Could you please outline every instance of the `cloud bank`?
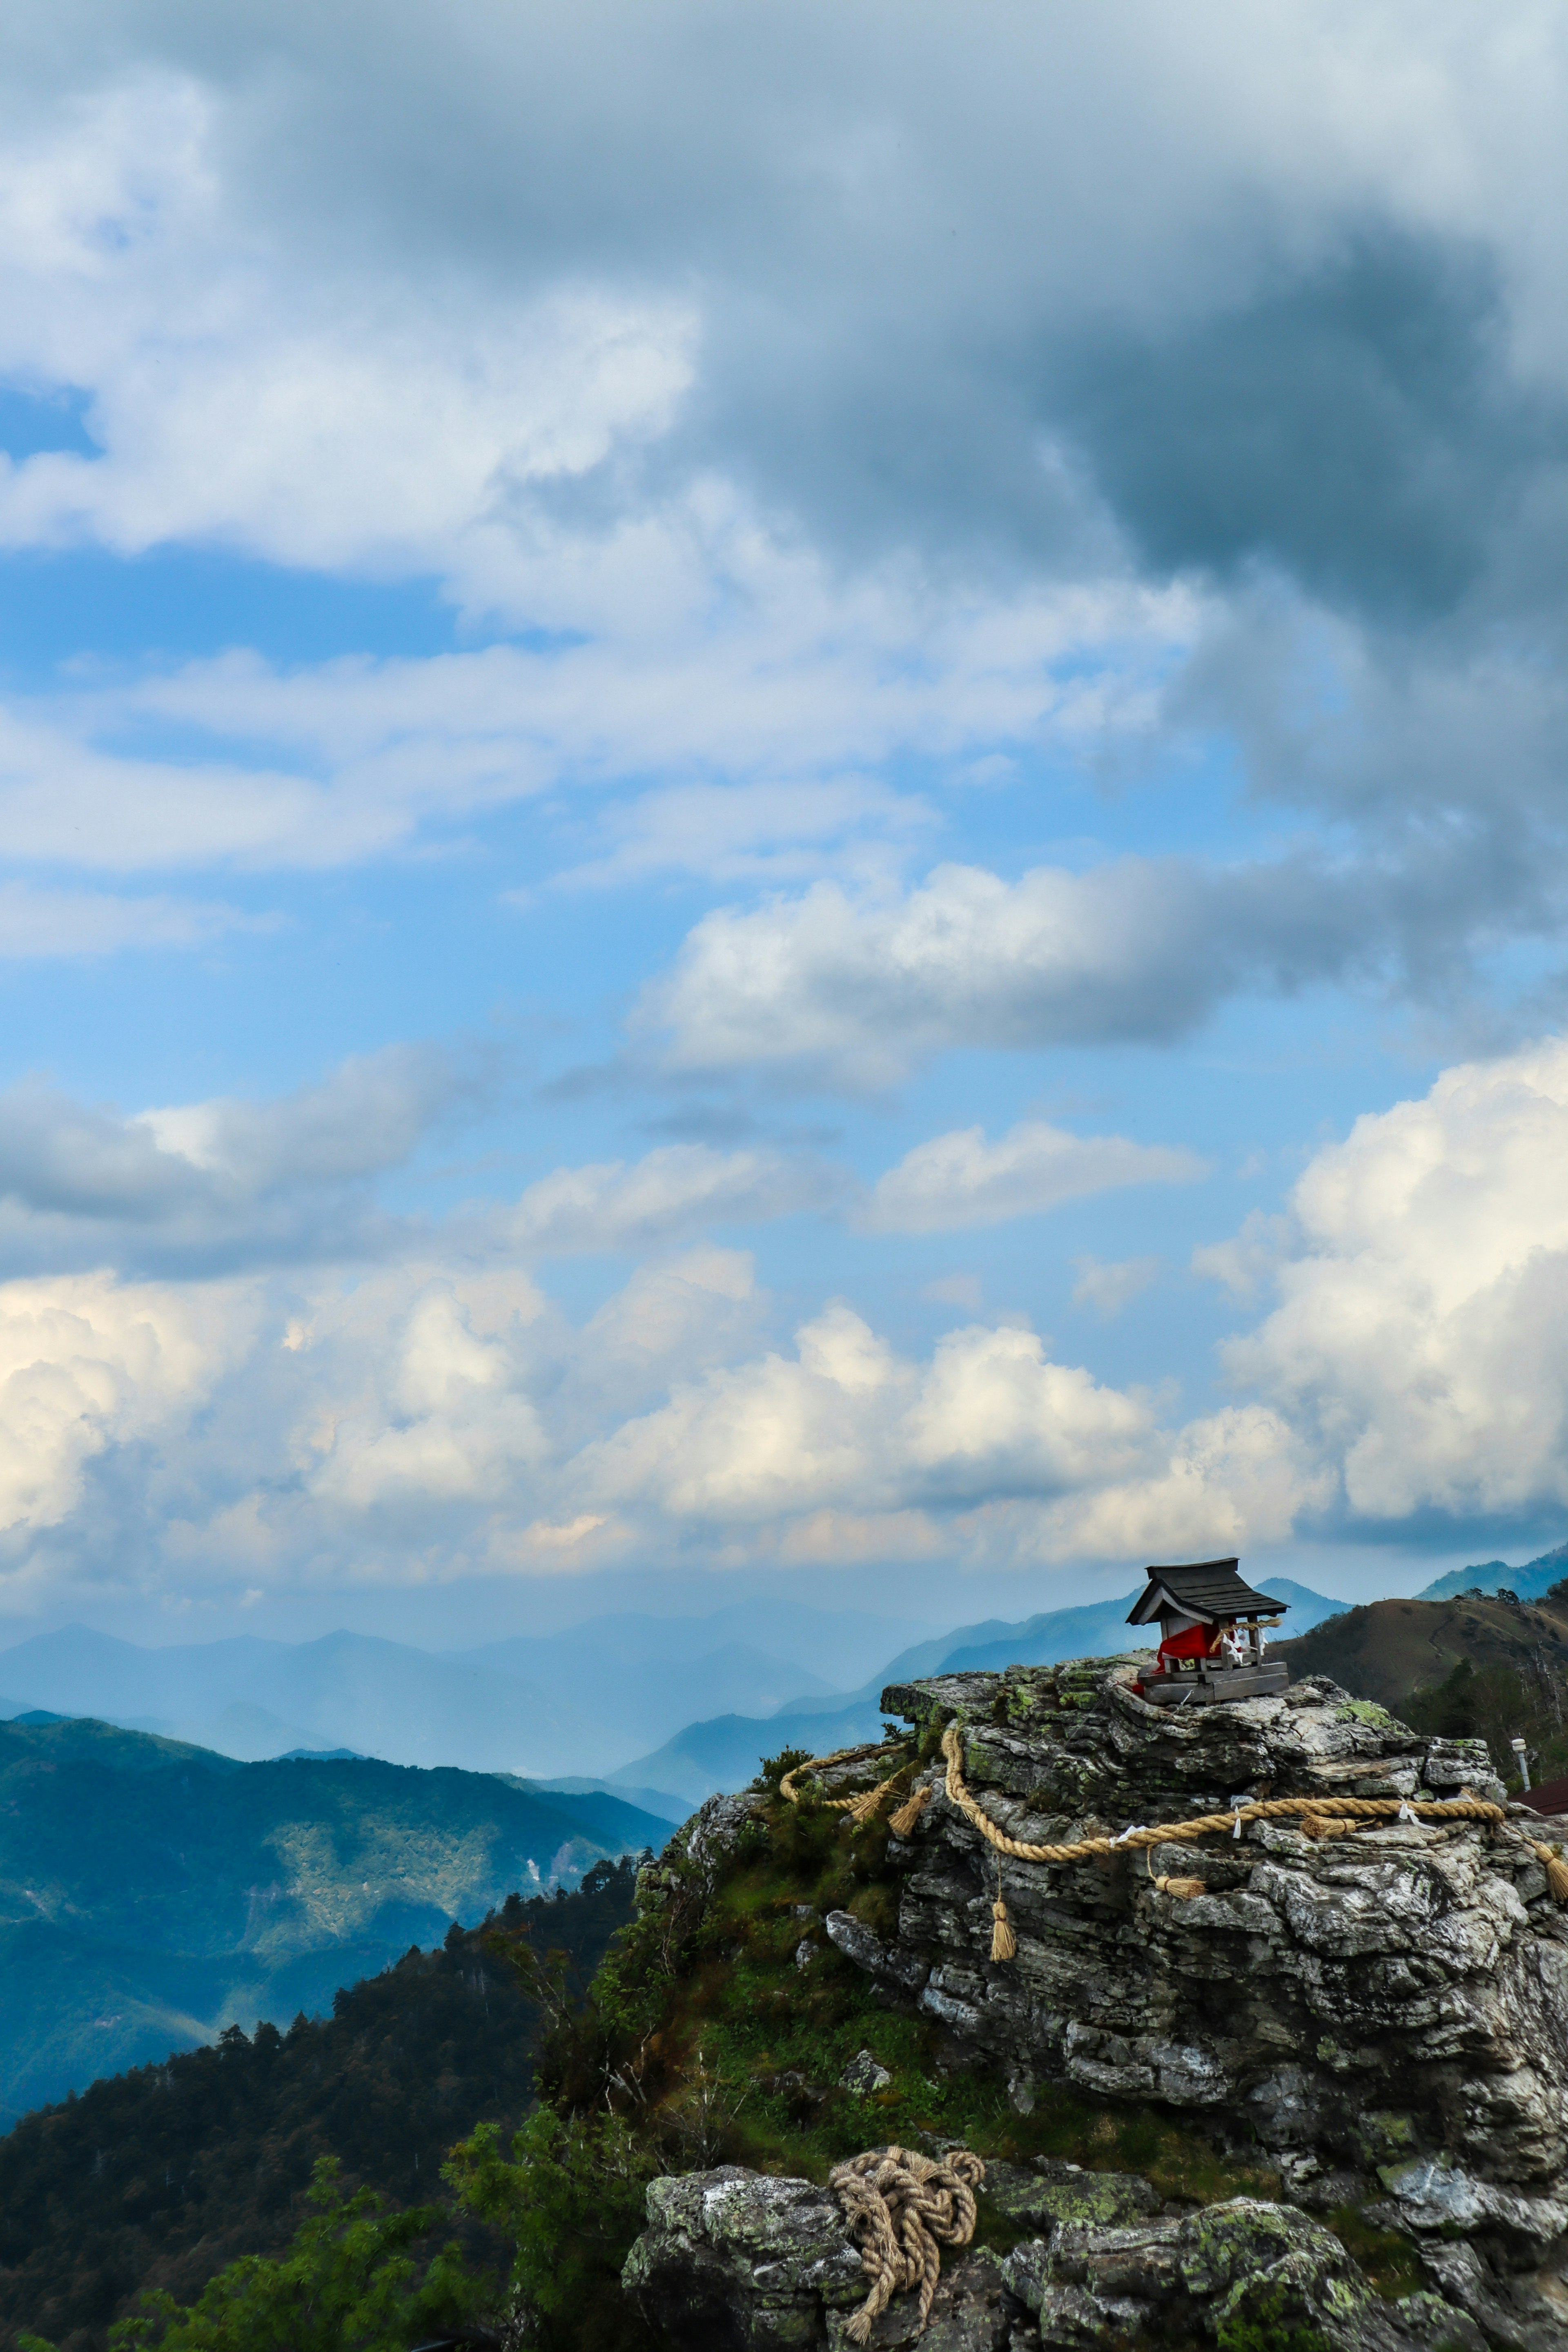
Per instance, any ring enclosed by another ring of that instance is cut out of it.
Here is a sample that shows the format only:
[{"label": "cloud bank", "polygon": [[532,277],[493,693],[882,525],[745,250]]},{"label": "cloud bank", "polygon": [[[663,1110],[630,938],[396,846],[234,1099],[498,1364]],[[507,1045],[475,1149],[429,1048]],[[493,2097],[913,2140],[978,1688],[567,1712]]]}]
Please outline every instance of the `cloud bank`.
[{"label": "cloud bank", "polygon": [[[1568,1145],[1568,1044],[1552,1039],[1506,1059],[1447,1071],[1426,1096],[1365,1118],[1311,1160],[1278,1229],[1253,1238],[1277,1295],[1223,1350],[1233,1401],[1215,1406],[1100,1380],[1021,1325],[961,1321],[924,1352],[901,1349],[843,1299],[782,1332],[748,1254],[703,1243],[639,1268],[593,1313],[573,1321],[537,1284],[519,1248],[648,1236],[687,1184],[712,1209],[716,1183],[755,1215],[756,1167],[680,1152],[536,1185],[476,1258],[471,1226],[430,1232],[371,1265],[129,1284],[105,1273],[0,1283],[0,1368],[11,1438],[0,1481],[7,1579],[17,1592],[68,1551],[82,1575],[131,1543],[142,1575],[281,1580],[326,1570],[399,1580],[592,1565],[626,1554],[747,1563],[935,1556],[997,1565],[1126,1560],[1150,1549],[1257,1547],[1312,1528],[1527,1523],[1566,1505],[1568,1222],[1555,1174]],[[391,1105],[379,1140],[349,1145],[343,1123],[307,1099],[267,1120],[216,1110],[191,1148],[263,1181],[283,1131],[333,1176],[399,1144],[408,1076],[380,1070],[350,1080]],[[1150,1273],[1138,1261],[1086,1271],[1082,1297],[1112,1311]],[[100,1177],[133,1192],[158,1160],[132,1156]],[[1026,1162],[1039,1130],[1007,1139]]]}]

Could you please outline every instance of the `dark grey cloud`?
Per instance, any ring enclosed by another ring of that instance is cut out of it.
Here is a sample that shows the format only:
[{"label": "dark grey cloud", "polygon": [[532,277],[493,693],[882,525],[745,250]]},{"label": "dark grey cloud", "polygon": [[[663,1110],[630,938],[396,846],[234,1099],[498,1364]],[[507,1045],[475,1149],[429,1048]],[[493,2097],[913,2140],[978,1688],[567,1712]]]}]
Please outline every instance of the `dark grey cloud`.
[{"label": "dark grey cloud", "polygon": [[[1064,1035],[1179,1034],[1230,990],[1343,980],[1452,999],[1492,945],[1558,924],[1568,858],[1560,822],[1568,423],[1549,273],[1526,247],[1498,154],[1474,134],[1444,194],[1356,110],[1355,26],[1329,75],[1295,19],[1250,30],[1229,9],[998,12],[980,40],[956,14],[800,1],[730,15],[698,4],[507,13],[458,0],[437,21],[414,5],[194,5],[194,0],[69,0],[7,27],[18,90],[162,68],[205,76],[222,95],[212,131],[227,238],[264,226],[274,254],[297,253],[319,298],[449,310],[459,341],[498,299],[595,289],[690,306],[695,377],[668,425],[623,436],[601,467],[512,494],[520,530],[540,513],[605,540],[710,474],[744,485],[777,528],[843,567],[910,551],[934,582],[933,612],[975,576],[1197,579],[1215,594],[1205,643],[1173,678],[1147,744],[1151,769],[1192,737],[1230,736],[1252,793],[1344,826],[1331,846],[1213,877],[1226,929],[1193,972],[1063,1012]],[[1430,166],[1461,98],[1464,37],[1447,27],[1421,55],[1439,95],[1405,124]],[[1362,60],[1385,99],[1399,79],[1384,26]],[[714,579],[715,608],[749,583]]]},{"label": "dark grey cloud", "polygon": [[1492,565],[1537,477],[1568,456],[1568,408],[1515,380],[1512,257],[1489,227],[1414,227],[1389,184],[1318,156],[1313,133],[1344,92],[1302,83],[1296,152],[1260,152],[1248,107],[1291,63],[1290,26],[1248,44],[1221,8],[1186,11],[1177,37],[1156,7],[1131,5],[1117,26],[1086,12],[998,16],[978,40],[958,18],[880,5],[639,9],[596,0],[567,12],[497,10],[458,0],[436,21],[414,7],[234,5],[217,12],[181,0],[69,0],[7,25],[15,84],[65,87],[156,67],[204,76],[226,99],[215,132],[230,203],[359,300],[371,280],[447,303],[457,322],[493,299],[586,287],[689,302],[701,320],[697,377],[673,429],[529,492],[542,512],[604,531],[700,470],[718,466],[847,562],[910,547],[937,567],[1060,567],[1109,559],[1120,530],[1133,559],[1160,573],[1277,566],[1313,597],[1368,616],[1419,621],[1451,609]]},{"label": "dark grey cloud", "polygon": [[1291,574],[1313,598],[1378,619],[1416,622],[1451,612],[1482,577],[1535,477],[1568,458],[1568,403],[1517,383],[1509,362],[1509,312],[1497,257],[1480,246],[1412,233],[1374,218],[1350,226],[1337,251],[1289,272],[1281,268],[1246,301],[1147,335],[1124,328],[1090,339],[1046,376],[1060,386],[1058,415],[1068,424],[1099,483],[1150,565],[1166,573],[1199,569],[1225,576],[1258,562]]},{"label": "dark grey cloud", "polygon": [[376,1205],[374,1181],[407,1162],[428,1136],[493,1102],[500,1073],[490,1055],[406,1044],[349,1060],[320,1084],[268,1102],[226,1098],[138,1115],[75,1101],[44,1082],[26,1082],[0,1097],[0,1275],[112,1264],[133,1272],[207,1275],[272,1264],[376,1256],[410,1237],[411,1226]]}]

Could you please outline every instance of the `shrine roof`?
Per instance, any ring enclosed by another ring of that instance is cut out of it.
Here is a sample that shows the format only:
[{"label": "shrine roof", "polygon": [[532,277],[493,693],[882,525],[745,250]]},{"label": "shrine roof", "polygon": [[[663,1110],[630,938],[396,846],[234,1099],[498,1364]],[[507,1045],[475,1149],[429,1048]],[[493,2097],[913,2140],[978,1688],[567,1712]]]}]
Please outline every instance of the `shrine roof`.
[{"label": "shrine roof", "polygon": [[1145,1570],[1149,1582],[1128,1615],[1128,1624],[1149,1624],[1165,1609],[1198,1620],[1212,1622],[1256,1613],[1279,1613],[1290,1604],[1254,1591],[1240,1579],[1237,1558],[1192,1564],[1151,1566]]}]

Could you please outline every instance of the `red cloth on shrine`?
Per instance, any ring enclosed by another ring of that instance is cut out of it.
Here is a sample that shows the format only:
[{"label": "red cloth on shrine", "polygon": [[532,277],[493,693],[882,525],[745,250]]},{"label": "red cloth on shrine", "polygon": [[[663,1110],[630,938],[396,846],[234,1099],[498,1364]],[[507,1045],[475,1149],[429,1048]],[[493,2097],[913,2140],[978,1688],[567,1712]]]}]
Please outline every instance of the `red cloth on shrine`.
[{"label": "red cloth on shrine", "polygon": [[1201,1658],[1218,1654],[1221,1637],[1220,1627],[1196,1624],[1179,1633],[1164,1637],[1160,1645],[1158,1656]]}]

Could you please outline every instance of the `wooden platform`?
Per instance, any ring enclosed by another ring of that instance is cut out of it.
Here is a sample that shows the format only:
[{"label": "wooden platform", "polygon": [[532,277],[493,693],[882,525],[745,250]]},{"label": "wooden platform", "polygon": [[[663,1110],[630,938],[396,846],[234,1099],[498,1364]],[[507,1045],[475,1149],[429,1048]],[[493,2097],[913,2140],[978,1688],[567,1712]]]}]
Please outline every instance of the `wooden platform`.
[{"label": "wooden platform", "polygon": [[1164,1706],[1194,1706],[1230,1703],[1251,1697],[1277,1695],[1289,1685],[1289,1670],[1283,1662],[1267,1663],[1258,1667],[1228,1667],[1210,1665],[1205,1662],[1197,1672],[1161,1675],[1151,1674],[1142,1679],[1142,1696],[1151,1703]]}]

